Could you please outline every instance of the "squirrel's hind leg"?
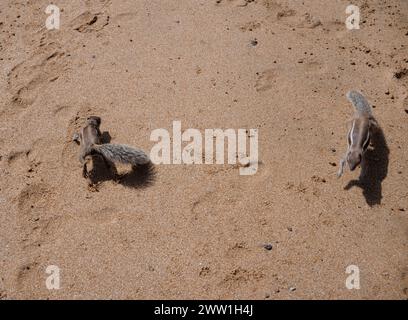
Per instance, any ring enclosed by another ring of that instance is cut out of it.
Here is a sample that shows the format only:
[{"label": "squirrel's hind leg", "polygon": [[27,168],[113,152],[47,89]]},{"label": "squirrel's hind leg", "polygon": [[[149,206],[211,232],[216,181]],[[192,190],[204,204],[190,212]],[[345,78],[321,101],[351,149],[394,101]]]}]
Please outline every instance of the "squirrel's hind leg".
[{"label": "squirrel's hind leg", "polygon": [[102,157],[104,161],[106,167],[109,173],[113,176],[113,180],[115,183],[119,183],[120,181],[120,176],[117,171],[115,164],[111,161],[107,159],[104,157]]},{"label": "squirrel's hind leg", "polygon": [[90,178],[90,177],[87,166],[89,159],[88,157],[80,157],[80,161],[82,165],[82,176],[87,179]]},{"label": "squirrel's hind leg", "polygon": [[82,174],[84,178],[89,178],[89,174],[87,168],[87,164],[88,163],[84,162],[83,167]]}]

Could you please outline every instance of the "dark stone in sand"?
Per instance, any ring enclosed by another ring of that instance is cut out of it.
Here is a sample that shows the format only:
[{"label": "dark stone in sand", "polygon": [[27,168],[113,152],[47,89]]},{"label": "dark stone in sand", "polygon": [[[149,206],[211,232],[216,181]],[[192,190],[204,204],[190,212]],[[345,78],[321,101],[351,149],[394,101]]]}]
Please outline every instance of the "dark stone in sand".
[{"label": "dark stone in sand", "polygon": [[266,244],[265,243],[264,248],[269,251],[273,249],[271,248],[273,248],[271,244]]}]

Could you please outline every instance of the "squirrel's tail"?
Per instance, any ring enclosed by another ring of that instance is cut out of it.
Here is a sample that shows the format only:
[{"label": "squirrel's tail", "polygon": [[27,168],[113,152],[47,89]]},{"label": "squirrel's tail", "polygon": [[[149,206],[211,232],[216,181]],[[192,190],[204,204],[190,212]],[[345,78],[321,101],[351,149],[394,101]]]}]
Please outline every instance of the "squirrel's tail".
[{"label": "squirrel's tail", "polygon": [[351,90],[346,95],[348,99],[354,106],[356,110],[359,115],[363,115],[372,116],[372,110],[370,105],[364,96],[359,92],[355,90]]},{"label": "squirrel's tail", "polygon": [[130,164],[133,166],[146,164],[150,162],[150,160],[148,156],[145,152],[140,149],[131,147],[126,145],[118,144],[106,144],[98,145],[94,144],[96,145],[91,146],[90,154],[96,153],[101,155],[109,161],[117,163]]}]

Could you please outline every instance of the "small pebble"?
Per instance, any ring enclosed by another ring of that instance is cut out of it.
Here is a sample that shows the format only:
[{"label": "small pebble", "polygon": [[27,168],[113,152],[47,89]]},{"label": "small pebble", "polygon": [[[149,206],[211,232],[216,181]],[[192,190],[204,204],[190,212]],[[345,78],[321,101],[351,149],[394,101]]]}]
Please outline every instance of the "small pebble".
[{"label": "small pebble", "polygon": [[292,292],[296,291],[296,287],[291,287],[290,286],[289,291]]},{"label": "small pebble", "polygon": [[273,248],[271,244],[266,244],[265,243],[264,248],[269,251],[273,249],[271,248]]}]

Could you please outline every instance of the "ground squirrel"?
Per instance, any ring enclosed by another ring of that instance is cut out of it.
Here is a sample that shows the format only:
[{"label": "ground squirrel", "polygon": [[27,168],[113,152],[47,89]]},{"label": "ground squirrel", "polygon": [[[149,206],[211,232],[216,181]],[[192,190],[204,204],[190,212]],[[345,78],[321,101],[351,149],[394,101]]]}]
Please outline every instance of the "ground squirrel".
[{"label": "ground squirrel", "polygon": [[100,155],[103,159],[108,169],[113,169],[113,163],[131,164],[133,166],[149,164],[150,160],[146,153],[140,149],[121,144],[102,144],[102,136],[99,128],[101,123],[101,118],[96,116],[89,116],[86,121],[86,125],[82,128],[80,132],[73,135],[73,140],[79,143],[81,147],[79,156],[79,160],[83,167],[83,177],[88,178],[89,174],[87,168],[87,163],[89,159],[89,156]]},{"label": "ground squirrel", "polygon": [[374,130],[378,125],[372,114],[372,110],[370,105],[364,96],[359,91],[352,90],[347,93],[347,98],[353,105],[356,111],[352,120],[350,129],[347,136],[348,147],[345,155],[340,162],[340,167],[336,176],[341,177],[343,174],[346,162],[352,172],[357,166],[361,164],[364,159],[364,155],[370,143],[370,136]]}]

